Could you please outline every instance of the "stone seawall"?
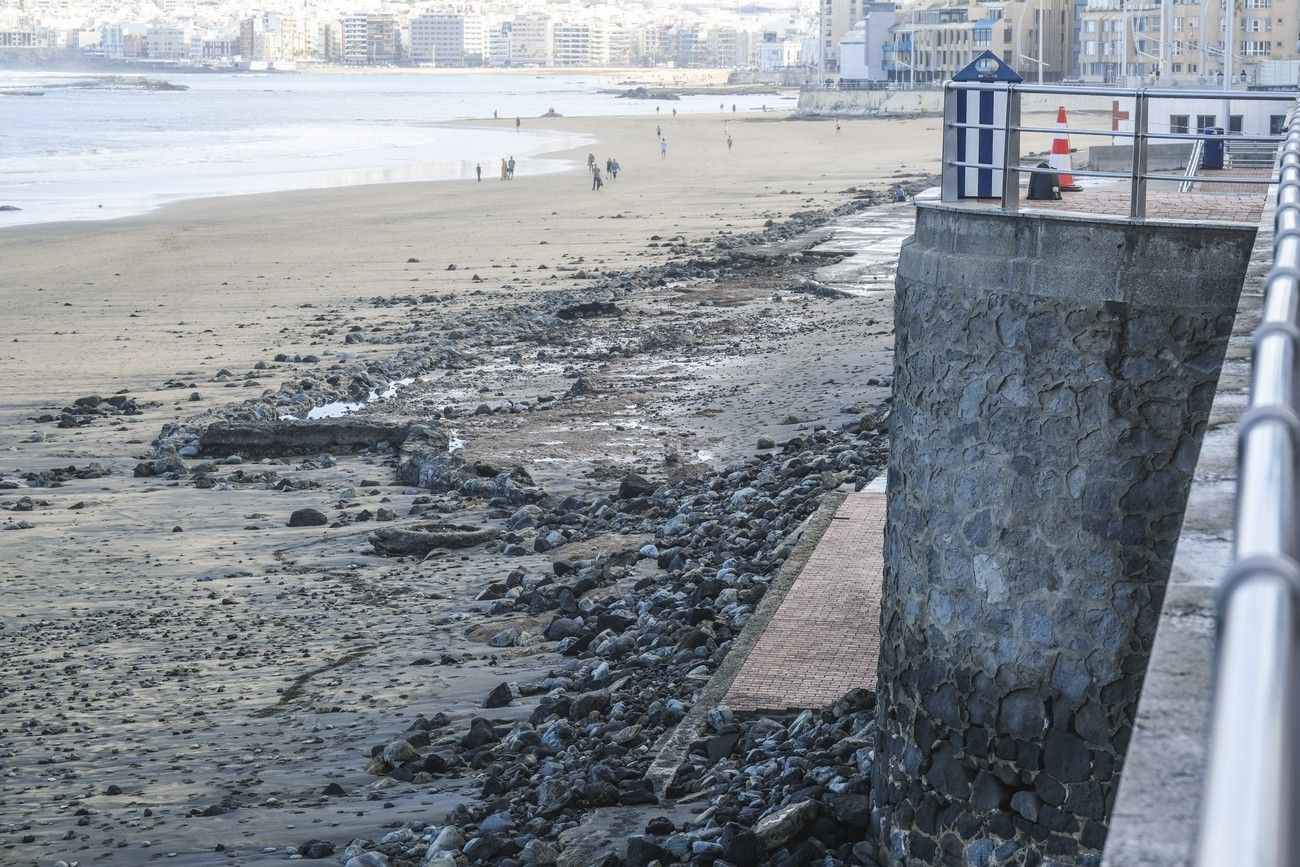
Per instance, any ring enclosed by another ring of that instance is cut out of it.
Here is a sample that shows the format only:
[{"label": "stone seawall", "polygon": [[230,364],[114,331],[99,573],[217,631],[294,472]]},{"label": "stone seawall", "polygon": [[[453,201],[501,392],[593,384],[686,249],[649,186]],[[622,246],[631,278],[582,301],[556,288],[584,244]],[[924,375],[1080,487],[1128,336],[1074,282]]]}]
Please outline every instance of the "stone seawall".
[{"label": "stone seawall", "polygon": [[909,865],[1061,862],[1097,864],[1191,481],[1254,232],[1250,227],[1145,223],[1036,213],[1016,215],[924,203],[919,207],[916,234],[902,252],[897,280],[896,353],[879,700],[880,739],[874,786],[874,818],[882,845],[895,862]]}]

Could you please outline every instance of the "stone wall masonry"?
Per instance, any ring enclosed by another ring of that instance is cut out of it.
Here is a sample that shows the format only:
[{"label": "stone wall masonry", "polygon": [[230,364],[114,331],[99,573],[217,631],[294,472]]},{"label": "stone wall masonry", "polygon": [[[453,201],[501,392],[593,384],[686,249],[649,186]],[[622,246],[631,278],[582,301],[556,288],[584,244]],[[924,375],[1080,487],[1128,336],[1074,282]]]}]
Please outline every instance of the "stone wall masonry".
[{"label": "stone wall masonry", "polygon": [[897,280],[895,373],[879,691],[879,728],[872,815],[880,841],[894,863],[910,865],[1097,864],[1191,481],[1255,228],[1243,226],[1143,223],[1036,213],[1015,214],[920,203],[915,237],[903,248]]}]

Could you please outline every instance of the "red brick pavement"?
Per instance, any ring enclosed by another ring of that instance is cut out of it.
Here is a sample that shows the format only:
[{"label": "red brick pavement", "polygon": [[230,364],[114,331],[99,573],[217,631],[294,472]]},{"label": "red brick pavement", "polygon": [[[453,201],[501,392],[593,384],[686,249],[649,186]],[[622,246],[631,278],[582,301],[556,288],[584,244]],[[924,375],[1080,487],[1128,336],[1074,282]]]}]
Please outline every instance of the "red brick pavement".
[{"label": "red brick pavement", "polygon": [[775,712],[828,706],[852,688],[875,688],[878,658],[886,494],[866,492],[848,494],[731,685],[724,702],[734,710]]}]

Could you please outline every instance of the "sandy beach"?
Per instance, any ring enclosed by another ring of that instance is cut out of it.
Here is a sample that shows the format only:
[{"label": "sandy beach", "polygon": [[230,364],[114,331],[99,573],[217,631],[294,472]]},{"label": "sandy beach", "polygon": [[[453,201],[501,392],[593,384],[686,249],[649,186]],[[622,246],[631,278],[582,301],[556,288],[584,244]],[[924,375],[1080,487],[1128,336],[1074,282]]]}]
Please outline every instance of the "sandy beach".
[{"label": "sandy beach", "polygon": [[[504,181],[485,163],[483,181],[396,184],[188,201],[119,221],[22,226],[0,233],[6,337],[0,356],[0,545],[6,560],[0,634],[6,648],[0,700],[0,863],[21,864],[255,863],[285,860],[307,841],[376,840],[403,822],[432,822],[481,791],[483,769],[412,782],[367,772],[372,746],[388,743],[417,717],[444,713],[459,736],[498,683],[530,684],[561,664],[545,615],[500,608],[484,590],[518,572],[561,575],[554,563],[605,563],[608,599],[663,571],[634,553],[654,538],[624,519],[592,520],[543,545],[517,514],[534,490],[598,505],[631,472],[683,486],[753,452],[760,437],[778,443],[865,417],[889,396],[891,299],[887,291],[817,294],[807,281],[819,265],[803,228],[768,243],[761,258],[739,256],[732,241],[938,170],[939,122],[936,118],[799,122],[769,115],[525,120],[527,124],[592,136],[597,159],[618,158],[623,172],[593,192],[583,150],[553,155],[575,162],[572,171]],[[147,469],[163,427],[265,394],[327,388],[331,375],[370,361],[376,374],[401,352],[437,344],[442,354],[421,379],[365,411],[373,419],[426,421],[454,441],[470,466],[523,469],[520,500],[509,507],[404,481],[387,446],[321,460],[312,454],[208,460],[204,472]],[[369,536],[381,522],[399,528],[435,516],[495,532],[493,544],[414,558],[376,557]],[[572,294],[568,317],[549,332],[523,327],[534,319]],[[535,704],[518,698],[489,712],[502,727],[528,718]],[[690,260],[698,264],[631,284],[615,276]],[[875,470],[845,463],[824,484],[852,484]],[[319,509],[330,525],[286,527],[293,511]],[[656,123],[669,144],[660,156]]]}]

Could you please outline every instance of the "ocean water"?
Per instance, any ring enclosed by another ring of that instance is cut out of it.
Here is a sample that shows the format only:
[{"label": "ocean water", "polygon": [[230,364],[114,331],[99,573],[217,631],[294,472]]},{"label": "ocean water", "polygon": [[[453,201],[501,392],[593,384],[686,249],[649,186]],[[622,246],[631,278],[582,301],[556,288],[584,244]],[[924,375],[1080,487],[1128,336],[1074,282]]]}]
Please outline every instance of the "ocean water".
[{"label": "ocean water", "polygon": [[[567,169],[565,161],[540,155],[590,144],[590,137],[547,130],[540,116],[550,108],[566,116],[653,115],[657,104],[664,113],[718,111],[719,97],[694,95],[675,102],[624,100],[598,90],[619,87],[618,78],[597,76],[260,73],[144,75],[189,86],[185,91],[60,87],[92,75],[0,71],[0,205],[15,205],[22,210],[0,212],[0,228],[39,222],[108,219],[145,212],[167,202],[200,197],[406,181],[469,178],[480,161],[487,177],[496,177],[502,157],[515,156],[519,176]],[[434,122],[456,119],[491,118],[495,110],[503,118],[522,117],[524,126],[448,128]],[[778,104],[774,96],[725,96],[726,105],[748,112]],[[4,95],[15,88],[45,90],[42,96]]]}]

